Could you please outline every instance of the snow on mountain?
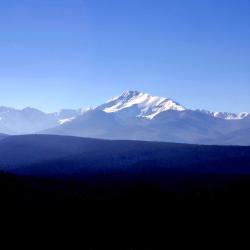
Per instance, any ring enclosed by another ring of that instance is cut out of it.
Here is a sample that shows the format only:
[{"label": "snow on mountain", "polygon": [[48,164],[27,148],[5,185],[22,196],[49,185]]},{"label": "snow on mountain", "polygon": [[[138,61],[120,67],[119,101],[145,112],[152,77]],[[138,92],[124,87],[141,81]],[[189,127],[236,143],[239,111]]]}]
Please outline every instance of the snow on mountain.
[{"label": "snow on mountain", "polygon": [[223,119],[228,120],[240,120],[245,118],[250,115],[250,113],[246,112],[242,112],[237,114],[238,113],[222,112],[213,112],[205,110],[197,110],[203,113],[205,113],[214,117]]},{"label": "snow on mountain", "polygon": [[58,122],[60,125],[64,124],[68,122],[70,122],[76,118],[77,117],[73,117],[69,118],[58,120]]},{"label": "snow on mountain", "polygon": [[48,116],[52,117],[55,121],[56,120],[59,125],[61,125],[67,122],[69,122],[76,118],[77,117],[81,115],[90,110],[90,108],[85,108],[87,109],[82,108],[80,109],[61,109],[60,111],[53,113],[48,114]]},{"label": "snow on mountain", "polygon": [[48,115],[52,117],[56,120],[57,120],[60,125],[60,121],[74,117],[75,117],[81,114],[81,111],[80,110],[68,109],[62,109],[57,112],[48,114]]},{"label": "snow on mountain", "polygon": [[[170,99],[162,97],[157,96],[153,96],[146,93],[135,91],[126,91],[121,95],[110,100],[104,104],[97,107],[96,109],[102,110],[107,113],[113,113],[123,111],[127,111],[138,117],[142,117],[152,119],[157,115],[162,112],[169,110],[183,111],[186,108]],[[134,112],[131,112],[132,108]]]},{"label": "snow on mountain", "polygon": [[214,112],[214,117],[216,117],[228,120],[236,120],[243,119],[250,114],[246,112],[237,113],[239,114],[224,112]]},{"label": "snow on mountain", "polygon": [[[135,91],[127,91],[122,94],[112,99],[101,105],[91,109],[63,109],[54,113],[45,113],[39,110],[32,108],[27,108],[19,110],[7,107],[0,107],[0,133],[9,134],[20,134],[43,133],[68,135],[112,139],[125,139],[158,140],[191,143],[207,143],[208,141],[212,143],[214,138],[225,138],[224,135],[229,134],[236,136],[235,132],[240,130],[243,135],[250,127],[250,114],[245,112],[237,114],[232,113],[214,112],[199,110],[191,110],[170,99],[141,92]],[[231,123],[229,120],[235,120]]]}]

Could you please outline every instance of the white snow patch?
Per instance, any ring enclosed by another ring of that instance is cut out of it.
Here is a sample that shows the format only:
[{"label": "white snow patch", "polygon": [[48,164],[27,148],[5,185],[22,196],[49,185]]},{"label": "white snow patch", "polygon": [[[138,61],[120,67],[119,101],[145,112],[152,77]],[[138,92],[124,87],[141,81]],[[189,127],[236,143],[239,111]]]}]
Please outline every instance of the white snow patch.
[{"label": "white snow patch", "polygon": [[71,118],[62,119],[57,122],[61,125],[64,124],[68,122],[70,122],[75,119],[75,117],[71,117]]}]

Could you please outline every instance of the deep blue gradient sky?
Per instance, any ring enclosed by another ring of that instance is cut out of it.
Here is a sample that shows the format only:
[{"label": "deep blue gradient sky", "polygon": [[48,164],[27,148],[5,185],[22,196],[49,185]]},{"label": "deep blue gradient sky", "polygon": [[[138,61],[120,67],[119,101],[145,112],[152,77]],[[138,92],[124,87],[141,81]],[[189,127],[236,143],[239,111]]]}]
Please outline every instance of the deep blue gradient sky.
[{"label": "deep blue gradient sky", "polygon": [[60,0],[1,0],[0,5],[0,104],[19,108],[31,106],[47,111],[54,111],[60,108],[69,107],[73,108],[94,106],[128,89],[143,91],[172,98],[188,108],[201,108],[217,111],[250,111],[250,0]]}]

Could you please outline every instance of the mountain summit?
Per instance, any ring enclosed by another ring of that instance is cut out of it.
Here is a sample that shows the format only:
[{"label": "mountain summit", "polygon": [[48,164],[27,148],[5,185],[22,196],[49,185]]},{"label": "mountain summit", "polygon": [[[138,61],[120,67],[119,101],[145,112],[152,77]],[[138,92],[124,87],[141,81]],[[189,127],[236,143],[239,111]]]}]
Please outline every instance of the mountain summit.
[{"label": "mountain summit", "polygon": [[142,117],[152,119],[157,115],[162,112],[169,110],[173,110],[180,111],[186,110],[186,108],[177,103],[170,99],[158,96],[153,96],[146,93],[135,91],[126,91],[121,95],[112,99],[104,104],[97,107],[96,109],[102,110],[107,113],[123,112],[124,113],[126,112],[130,114],[138,117]]},{"label": "mountain summit", "polygon": [[95,108],[87,109],[78,109],[74,110],[68,109],[61,110],[58,112],[48,114],[32,108],[27,108],[20,110],[4,107],[0,107],[0,133],[9,134],[27,134],[36,133],[62,135],[66,135],[107,139],[143,140],[176,142],[198,144],[219,144],[250,145],[250,114],[245,112],[238,114],[231,113],[213,112],[202,110],[191,110],[168,98],[151,95],[147,93],[136,91],[126,91],[120,95]]}]

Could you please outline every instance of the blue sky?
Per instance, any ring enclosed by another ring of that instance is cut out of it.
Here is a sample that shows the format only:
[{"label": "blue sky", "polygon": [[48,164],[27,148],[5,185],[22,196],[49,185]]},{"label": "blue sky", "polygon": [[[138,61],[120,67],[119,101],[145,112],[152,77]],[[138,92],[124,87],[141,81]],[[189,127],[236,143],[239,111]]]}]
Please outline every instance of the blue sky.
[{"label": "blue sky", "polygon": [[99,0],[1,0],[0,5],[0,105],[19,107],[32,106],[47,111],[54,111],[61,108],[73,108],[94,106],[126,90],[138,90],[169,97],[190,108],[202,108],[217,111],[250,111],[250,0]]}]

